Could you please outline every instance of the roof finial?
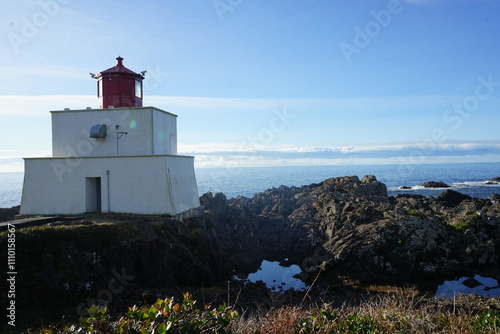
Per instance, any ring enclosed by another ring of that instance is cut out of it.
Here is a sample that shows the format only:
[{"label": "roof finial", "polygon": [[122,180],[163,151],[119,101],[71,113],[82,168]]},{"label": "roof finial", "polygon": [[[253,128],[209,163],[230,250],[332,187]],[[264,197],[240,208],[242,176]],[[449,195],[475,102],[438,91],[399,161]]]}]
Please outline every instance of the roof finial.
[{"label": "roof finial", "polygon": [[119,66],[123,66],[122,62],[123,60],[124,59],[120,56],[116,58],[117,62],[118,67]]}]

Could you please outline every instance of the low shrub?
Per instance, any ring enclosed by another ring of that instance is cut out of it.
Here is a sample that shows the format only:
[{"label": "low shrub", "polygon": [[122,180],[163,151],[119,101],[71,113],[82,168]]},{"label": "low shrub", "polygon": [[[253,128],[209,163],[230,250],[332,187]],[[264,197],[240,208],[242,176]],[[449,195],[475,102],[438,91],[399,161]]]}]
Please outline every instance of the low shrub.
[{"label": "low shrub", "polygon": [[115,321],[111,321],[107,308],[93,306],[88,309],[89,317],[80,319],[80,325],[76,325],[66,328],[64,333],[154,333],[160,334],[167,333],[184,333],[188,334],[209,333],[226,333],[231,321],[240,315],[225,304],[211,310],[209,305],[205,305],[204,309],[200,309],[195,306],[196,302],[192,298],[190,294],[186,293],[181,303],[175,303],[174,298],[158,299],[153,305],[140,307],[134,306],[129,308],[127,313],[119,319]]}]

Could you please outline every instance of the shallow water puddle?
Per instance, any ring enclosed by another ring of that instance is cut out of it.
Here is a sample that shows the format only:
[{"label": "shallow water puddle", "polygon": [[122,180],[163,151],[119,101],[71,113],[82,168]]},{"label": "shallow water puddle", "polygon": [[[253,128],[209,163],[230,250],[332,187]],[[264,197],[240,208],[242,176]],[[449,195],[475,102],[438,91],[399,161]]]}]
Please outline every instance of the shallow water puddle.
[{"label": "shallow water puddle", "polygon": [[476,294],[485,297],[500,297],[500,290],[498,281],[495,279],[487,277],[483,277],[479,275],[475,275],[472,280],[470,277],[463,277],[457,280],[451,281],[446,281],[441,285],[438,286],[436,293],[436,297],[453,298],[458,296],[461,294]]},{"label": "shallow water puddle", "polygon": [[256,272],[249,274],[247,279],[252,282],[263,281],[269,289],[286,291],[292,288],[296,290],[302,290],[307,288],[306,284],[301,280],[292,276],[301,273],[301,268],[297,265],[292,265],[288,267],[281,266],[279,262],[275,261],[268,261],[264,260],[259,268]]},{"label": "shallow water puddle", "polygon": [[[277,291],[286,291],[292,288],[296,290],[304,290],[309,287],[301,280],[293,276],[301,273],[301,268],[297,265],[292,265],[287,267],[283,266],[277,261],[268,261],[264,260],[261,264],[260,268],[255,272],[248,275],[247,280],[253,282],[262,281],[269,289]],[[498,281],[493,278],[476,275],[473,278],[469,277],[463,277],[457,280],[447,281],[437,287],[435,296],[443,298],[452,298],[457,297],[461,294],[476,294],[485,297],[500,297],[500,286]]]}]

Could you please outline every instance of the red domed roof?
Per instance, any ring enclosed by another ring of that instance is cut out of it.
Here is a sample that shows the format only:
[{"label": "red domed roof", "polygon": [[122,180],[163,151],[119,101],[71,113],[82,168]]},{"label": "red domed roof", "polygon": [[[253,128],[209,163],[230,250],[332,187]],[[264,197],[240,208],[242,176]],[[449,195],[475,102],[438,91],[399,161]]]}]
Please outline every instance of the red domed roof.
[{"label": "red domed roof", "polygon": [[117,62],[115,66],[105,70],[97,74],[97,78],[98,77],[103,74],[118,73],[123,73],[135,75],[139,77],[144,78],[145,77],[140,74],[135,72],[125,67],[122,62],[123,58],[119,56],[119,57],[116,58]]}]

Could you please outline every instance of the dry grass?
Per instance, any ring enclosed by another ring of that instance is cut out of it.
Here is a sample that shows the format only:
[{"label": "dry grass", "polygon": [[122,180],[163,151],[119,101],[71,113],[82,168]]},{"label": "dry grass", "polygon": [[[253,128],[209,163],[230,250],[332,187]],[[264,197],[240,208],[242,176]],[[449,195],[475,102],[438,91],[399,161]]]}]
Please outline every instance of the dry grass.
[{"label": "dry grass", "polygon": [[235,333],[247,334],[262,333],[294,333],[294,328],[308,312],[296,307],[285,307],[277,309],[258,315],[254,315],[247,318],[241,317],[234,321],[232,325],[232,328]]},{"label": "dry grass", "polygon": [[324,305],[319,308],[284,307],[266,312],[236,319],[232,324],[232,333],[251,334],[261,333],[278,334],[313,333],[445,333],[459,334],[478,333],[500,333],[500,311],[492,309],[478,309],[472,304],[468,304],[467,297],[462,297],[461,306],[457,307],[453,300],[443,303],[436,301],[414,297],[410,290],[398,292],[372,298],[358,305],[350,305],[344,304],[340,307],[334,308],[330,305]]}]

